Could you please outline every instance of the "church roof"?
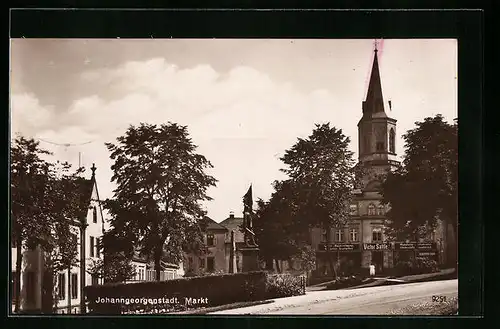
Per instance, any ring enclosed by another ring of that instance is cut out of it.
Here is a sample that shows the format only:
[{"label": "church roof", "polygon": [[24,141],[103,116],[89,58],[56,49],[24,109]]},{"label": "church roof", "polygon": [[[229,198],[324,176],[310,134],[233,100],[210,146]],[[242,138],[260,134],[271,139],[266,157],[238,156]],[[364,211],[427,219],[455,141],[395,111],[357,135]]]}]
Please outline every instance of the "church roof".
[{"label": "church roof", "polygon": [[376,48],[374,51],[374,57],[368,89],[366,99],[363,103],[363,115],[370,117],[387,117],[384,107],[384,103],[380,76],[378,58],[378,51]]}]

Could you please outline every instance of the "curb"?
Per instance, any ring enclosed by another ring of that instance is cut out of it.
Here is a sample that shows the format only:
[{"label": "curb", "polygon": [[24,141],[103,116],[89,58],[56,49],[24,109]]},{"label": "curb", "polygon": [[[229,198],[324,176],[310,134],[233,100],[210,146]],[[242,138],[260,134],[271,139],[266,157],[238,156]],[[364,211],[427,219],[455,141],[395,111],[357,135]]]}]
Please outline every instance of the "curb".
[{"label": "curb", "polygon": [[252,306],[274,303],[274,300],[265,300],[263,301],[241,302],[230,304],[210,307],[192,310],[178,312],[166,313],[173,315],[203,315],[209,313],[220,311],[228,310]]}]

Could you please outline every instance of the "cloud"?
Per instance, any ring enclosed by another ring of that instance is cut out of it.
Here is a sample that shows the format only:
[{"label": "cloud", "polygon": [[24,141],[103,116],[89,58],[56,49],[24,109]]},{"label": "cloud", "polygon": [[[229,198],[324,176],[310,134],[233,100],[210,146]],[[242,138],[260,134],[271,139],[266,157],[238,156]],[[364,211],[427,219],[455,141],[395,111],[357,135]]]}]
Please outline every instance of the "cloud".
[{"label": "cloud", "polygon": [[37,98],[33,94],[27,93],[21,93],[11,95],[11,129],[12,135],[21,132],[26,135],[33,135],[37,130],[42,129],[49,124],[53,113],[52,109],[49,107],[42,106]]},{"label": "cloud", "polygon": [[[99,190],[103,198],[111,196],[114,185],[109,182],[111,175],[109,154],[104,145],[124,133],[128,125],[143,122],[162,124],[170,121],[186,125],[199,151],[213,163],[214,169],[210,171],[219,181],[218,186],[208,191],[215,200],[207,204],[209,215],[217,221],[224,219],[231,210],[238,214],[242,209],[242,197],[251,182],[254,187],[254,198],[269,198],[272,181],[283,177],[279,170],[282,166],[279,157],[300,137],[306,137],[311,133],[315,123],[329,122],[351,138],[351,151],[357,151],[357,123],[361,114],[361,102],[365,91],[363,81],[356,78],[363,79],[365,73],[338,64],[330,86],[322,82],[322,89],[302,88],[295,82],[280,79],[247,65],[234,66],[229,71],[218,71],[210,65],[202,64],[182,68],[165,58],[153,58],[145,61],[131,61],[118,65],[81,73],[79,83],[92,86],[93,93],[74,100],[66,111],[53,112],[50,107],[42,107],[34,95],[24,94],[12,95],[12,123],[19,131],[36,132],[37,136],[60,143],[80,144],[89,141],[93,142],[77,147],[51,146],[58,157],[70,159],[75,164],[83,153],[83,162],[88,167],[94,161],[98,168]],[[443,85],[443,79],[432,79],[434,71],[445,77],[453,64],[446,65],[443,59],[431,65],[425,75],[414,68],[418,75],[411,77],[406,59],[390,58],[391,50],[387,48],[381,65],[382,81],[385,100],[392,100],[394,117],[398,120],[399,137],[416,122],[435,112],[448,113],[456,111],[456,107],[450,110],[450,97],[456,97],[456,80]],[[397,142],[397,152],[402,156],[404,143]]]}]

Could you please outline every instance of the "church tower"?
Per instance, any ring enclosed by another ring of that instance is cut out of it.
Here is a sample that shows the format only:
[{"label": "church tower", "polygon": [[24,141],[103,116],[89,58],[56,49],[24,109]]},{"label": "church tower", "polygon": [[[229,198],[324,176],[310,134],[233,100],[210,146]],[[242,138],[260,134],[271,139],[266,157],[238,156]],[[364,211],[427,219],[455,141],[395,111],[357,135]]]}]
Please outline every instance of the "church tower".
[{"label": "church tower", "polygon": [[375,47],[373,64],[367,93],[365,101],[362,102],[362,116],[358,124],[358,138],[359,164],[363,166],[367,172],[363,180],[364,186],[370,188],[373,184],[378,185],[376,181],[376,176],[396,167],[399,163],[396,156],[396,120],[387,115],[386,109],[391,110],[392,103],[388,102],[387,107],[384,101],[381,84],[378,57],[378,51]]}]

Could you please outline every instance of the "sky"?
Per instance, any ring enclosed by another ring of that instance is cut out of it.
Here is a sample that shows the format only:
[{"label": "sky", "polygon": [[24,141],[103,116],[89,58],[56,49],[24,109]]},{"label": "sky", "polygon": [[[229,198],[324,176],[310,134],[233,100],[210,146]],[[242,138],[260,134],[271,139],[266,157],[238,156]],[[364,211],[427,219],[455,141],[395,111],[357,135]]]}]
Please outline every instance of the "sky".
[{"label": "sky", "polygon": [[[156,124],[171,122],[186,125],[198,152],[204,155],[215,167],[207,172],[218,180],[217,186],[207,190],[213,200],[204,204],[209,216],[217,222],[224,220],[232,210],[239,217],[243,211],[242,198],[251,183],[253,187],[253,199],[268,199],[272,192],[272,181],[286,177],[278,170],[284,166],[279,159],[299,138],[310,136],[315,124],[328,122],[343,131],[351,140],[350,147],[357,159],[357,125],[362,113],[361,105],[366,93],[373,58],[374,40],[360,39],[136,39],[11,39],[10,94],[11,139],[18,133],[38,139],[42,147],[53,152],[53,160],[67,161],[78,167],[79,163],[87,168],[86,175],[90,176],[90,168],[95,162],[98,188],[101,200],[112,197],[114,188],[109,153],[103,143],[115,142],[117,137],[123,135],[129,125],[137,125],[142,122]],[[457,41],[452,39],[379,40],[378,51],[383,95],[388,115],[397,120],[396,151],[400,157],[404,154],[403,134],[425,118],[441,113],[450,124],[457,116]],[[392,110],[386,105],[390,99]]]}]

